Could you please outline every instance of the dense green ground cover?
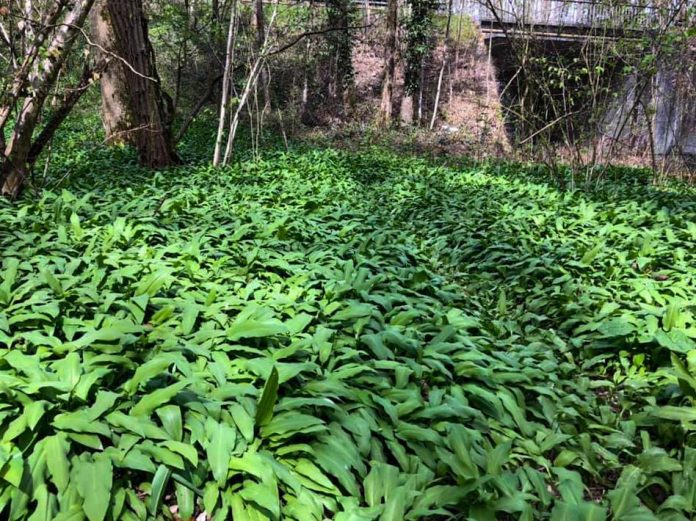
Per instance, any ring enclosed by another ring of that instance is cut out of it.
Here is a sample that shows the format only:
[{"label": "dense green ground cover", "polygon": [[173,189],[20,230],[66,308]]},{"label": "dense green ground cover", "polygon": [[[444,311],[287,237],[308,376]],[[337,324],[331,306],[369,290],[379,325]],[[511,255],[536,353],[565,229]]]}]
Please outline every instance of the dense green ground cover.
[{"label": "dense green ground cover", "polygon": [[355,154],[319,150],[275,155],[218,172],[201,165],[153,175],[129,166],[129,153],[94,151],[63,156],[54,169],[76,174],[70,186],[12,206],[0,202],[0,397],[0,516],[4,519],[168,519],[173,504],[185,520],[205,509],[216,519],[377,520],[427,519],[684,520],[696,513],[696,320],[696,201],[690,189],[655,189],[636,182],[618,182],[589,191],[559,192],[534,173],[511,167],[438,167],[377,151]]}]

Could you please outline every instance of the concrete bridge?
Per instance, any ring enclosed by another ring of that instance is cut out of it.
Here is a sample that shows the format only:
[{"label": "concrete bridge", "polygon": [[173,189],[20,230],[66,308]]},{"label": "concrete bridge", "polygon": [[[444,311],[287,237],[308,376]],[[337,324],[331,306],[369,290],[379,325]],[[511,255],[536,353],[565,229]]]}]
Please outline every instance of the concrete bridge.
[{"label": "concrete bridge", "polygon": [[[513,81],[518,69],[512,48],[515,39],[526,38],[537,40],[540,45],[533,52],[572,56],[589,41],[623,38],[643,38],[670,26],[693,24],[693,15],[688,11],[696,6],[695,0],[438,0],[440,15],[446,14],[451,1],[453,14],[469,16],[482,32],[488,52],[489,70],[495,70],[495,76],[502,89],[503,105],[516,96]],[[639,94],[655,107],[655,114],[646,116],[651,119],[656,154],[665,155],[675,152],[696,157],[696,95],[677,87],[676,70],[670,63],[662,64],[649,94]],[[618,99],[607,111],[606,119],[609,123],[622,120],[621,114],[635,104],[635,77],[630,76],[617,86]],[[625,131],[607,124],[603,131],[613,139],[620,140],[634,132],[631,128]],[[385,8],[388,0],[354,0],[359,6]],[[642,128],[635,130],[638,142],[643,142]]]},{"label": "concrete bridge", "polygon": [[[592,33],[601,36],[625,36],[631,34],[638,36],[641,32],[669,19],[686,20],[686,7],[696,5],[696,0],[480,0],[451,0],[453,14],[469,16],[482,30],[485,36],[495,37],[507,32],[534,34],[541,37],[557,38],[561,35],[570,38]],[[372,7],[386,7],[387,0],[355,0],[358,5],[368,4]],[[442,15],[447,12],[449,0],[439,0],[439,11]]]},{"label": "concrete bridge", "polygon": [[596,0],[453,0],[453,12],[469,15],[485,29],[502,29],[506,26],[512,28],[535,28],[568,32],[637,31],[653,26],[664,17],[674,16],[680,8],[679,0],[668,2],[657,2],[646,0],[622,0],[618,1]]}]

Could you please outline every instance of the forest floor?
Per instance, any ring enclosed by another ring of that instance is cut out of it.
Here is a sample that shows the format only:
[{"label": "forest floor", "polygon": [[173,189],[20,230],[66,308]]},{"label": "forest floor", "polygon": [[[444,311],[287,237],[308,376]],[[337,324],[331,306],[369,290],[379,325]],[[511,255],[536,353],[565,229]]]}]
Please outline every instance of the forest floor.
[{"label": "forest floor", "polygon": [[[0,202],[0,518],[82,519],[227,519],[365,520],[444,519],[690,519],[696,511],[696,340],[696,191],[685,186],[656,187],[636,172],[622,172],[588,189],[560,190],[533,165],[449,163],[449,167],[379,149],[353,152],[315,149],[273,152],[216,171],[203,160],[158,174],[138,169],[128,149],[85,148],[80,132],[64,131],[49,175],[64,184],[16,203]],[[203,156],[210,138],[194,136],[182,149],[188,160]]]}]

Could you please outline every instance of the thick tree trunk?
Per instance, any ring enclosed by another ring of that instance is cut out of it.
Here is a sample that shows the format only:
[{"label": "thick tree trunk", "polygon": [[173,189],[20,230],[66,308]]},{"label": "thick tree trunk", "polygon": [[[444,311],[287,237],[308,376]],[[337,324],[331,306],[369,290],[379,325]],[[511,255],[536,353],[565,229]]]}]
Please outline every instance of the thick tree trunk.
[{"label": "thick tree trunk", "polygon": [[75,37],[83,25],[88,14],[95,0],[82,0],[74,3],[61,25],[56,31],[46,53],[47,57],[42,62],[30,81],[34,88],[33,92],[25,98],[16,121],[12,135],[5,148],[2,169],[2,186],[0,193],[11,198],[16,198],[20,193],[32,166],[30,159],[30,155],[32,144],[32,137],[44,104],[72,47]]},{"label": "thick tree trunk", "polygon": [[[101,110],[102,119],[107,143],[115,144],[134,143],[130,131],[134,126],[134,117],[130,109],[128,95],[128,87],[123,64],[117,60],[110,60],[108,67],[101,75],[100,84],[102,105]],[[104,59],[110,57],[108,53],[117,54],[116,41],[106,0],[97,0],[91,16],[91,29],[93,41],[107,52],[98,51]]]},{"label": "thick tree trunk", "polygon": [[385,53],[386,51],[384,77],[379,115],[378,116],[378,126],[385,128],[392,125],[393,117],[393,96],[395,77],[397,45],[396,39],[398,18],[398,0],[389,0],[387,11],[387,31],[385,43]]},{"label": "thick tree trunk", "polygon": [[138,151],[140,164],[152,168],[160,168],[174,165],[180,163],[174,147],[170,129],[172,121],[171,105],[161,87],[154,60],[154,53],[149,40],[147,24],[143,11],[142,0],[106,0],[119,56],[125,61],[122,65],[126,80],[128,103],[133,118],[132,139]]}]

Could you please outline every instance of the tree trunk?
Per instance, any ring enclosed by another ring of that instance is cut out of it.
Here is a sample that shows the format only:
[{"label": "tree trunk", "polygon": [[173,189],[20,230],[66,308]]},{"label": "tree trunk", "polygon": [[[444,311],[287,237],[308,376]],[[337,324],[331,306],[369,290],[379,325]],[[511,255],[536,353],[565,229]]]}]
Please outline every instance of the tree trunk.
[{"label": "tree trunk", "polygon": [[[266,26],[263,5],[263,0],[255,0],[255,14],[256,36],[256,52],[258,53],[262,52],[265,40],[266,40]],[[263,113],[270,112],[272,109],[271,105],[270,84],[270,71],[268,67],[264,66],[260,72],[260,81],[262,89]]]},{"label": "tree trunk", "polygon": [[440,98],[441,98],[442,83],[445,70],[447,66],[449,57],[449,42],[452,11],[452,0],[448,0],[448,12],[443,50],[443,59],[441,68],[439,74],[433,111],[430,123],[429,129],[433,130],[438,114]]},{"label": "tree trunk", "polygon": [[[135,143],[129,131],[134,127],[134,117],[129,107],[128,88],[123,64],[117,60],[111,60],[106,70],[102,73],[100,81],[101,97],[101,115],[107,143],[116,144]],[[91,15],[91,31],[93,41],[107,52],[97,51],[105,57],[109,57],[109,53],[117,54],[116,41],[106,0],[98,0]]]},{"label": "tree trunk", "polygon": [[352,0],[326,0],[327,14],[327,25],[331,28],[340,28],[344,29],[328,32],[327,39],[331,52],[332,60],[335,64],[334,82],[332,95],[341,101],[344,113],[349,113],[354,102],[354,69],[352,61],[353,37],[349,29],[353,12]]},{"label": "tree trunk", "polygon": [[414,105],[414,110],[418,111],[414,115],[414,119],[417,123],[418,126],[421,126],[423,119],[424,98],[425,80],[425,59],[422,59],[421,62],[420,67],[417,109]]},{"label": "tree trunk", "polygon": [[82,27],[95,0],[82,0],[74,3],[61,25],[56,31],[46,53],[46,57],[30,80],[35,89],[25,99],[18,115],[11,137],[5,148],[2,169],[2,185],[0,193],[14,199],[20,194],[25,181],[31,169],[30,155],[32,144],[32,137],[45,101],[54,85],[74,42],[75,37]]},{"label": "tree trunk", "polygon": [[236,6],[236,0],[232,3],[232,10],[228,29],[225,60],[222,91],[222,96],[220,104],[218,127],[215,144],[213,159],[213,166],[219,166],[222,158],[222,144],[225,126],[227,119],[227,115],[233,68],[234,54],[234,42],[236,34],[236,25],[237,21]]},{"label": "tree trunk", "polygon": [[[43,26],[40,30],[34,32],[35,36],[30,48],[26,49],[27,45],[23,44],[24,52],[25,56],[20,67],[14,74],[11,86],[6,86],[2,93],[2,100],[0,104],[0,130],[4,129],[13,107],[22,95],[27,85],[35,75],[31,71],[42,50],[45,42],[54,28],[64,11],[67,0],[62,0],[55,3],[45,17],[45,22]],[[4,91],[9,87],[9,92]]]},{"label": "tree trunk", "polygon": [[153,49],[149,40],[147,23],[143,11],[142,0],[105,0],[111,20],[118,55],[123,59],[122,66],[126,82],[128,105],[133,118],[131,135],[139,157],[140,164],[152,168],[168,167],[179,163],[171,133],[171,126],[173,115],[171,111],[171,101],[162,89],[156,69]]},{"label": "tree trunk", "polygon": [[378,127],[386,128],[392,125],[393,117],[393,96],[395,76],[397,45],[396,34],[397,36],[398,8],[398,0],[388,0],[387,25],[387,31],[385,43],[385,53],[386,51],[384,78],[380,108],[378,119]]}]

